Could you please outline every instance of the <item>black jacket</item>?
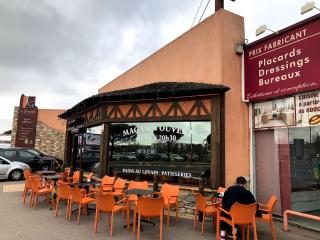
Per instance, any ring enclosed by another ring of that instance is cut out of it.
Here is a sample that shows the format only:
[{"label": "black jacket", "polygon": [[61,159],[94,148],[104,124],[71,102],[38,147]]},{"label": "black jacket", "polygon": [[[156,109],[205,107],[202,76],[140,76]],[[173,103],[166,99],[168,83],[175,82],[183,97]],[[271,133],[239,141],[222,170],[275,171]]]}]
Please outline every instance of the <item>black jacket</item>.
[{"label": "black jacket", "polygon": [[225,210],[229,211],[232,205],[236,202],[240,203],[241,204],[251,204],[256,202],[254,197],[251,192],[246,189],[246,188],[242,186],[236,185],[237,186],[232,186],[227,189],[224,194],[222,201],[222,206]]}]

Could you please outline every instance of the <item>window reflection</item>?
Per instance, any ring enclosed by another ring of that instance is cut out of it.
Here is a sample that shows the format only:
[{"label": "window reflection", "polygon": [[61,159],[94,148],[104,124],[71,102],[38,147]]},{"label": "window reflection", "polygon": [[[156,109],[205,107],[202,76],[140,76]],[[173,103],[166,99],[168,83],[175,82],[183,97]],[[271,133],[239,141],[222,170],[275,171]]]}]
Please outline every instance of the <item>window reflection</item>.
[{"label": "window reflection", "polygon": [[320,188],[320,126],[316,127],[292,128],[289,129],[290,156],[291,164],[291,183],[293,192],[300,191],[318,189]]},{"label": "window reflection", "polygon": [[126,162],[187,162],[191,163],[196,162],[202,162],[206,163],[210,162],[210,154],[211,122],[141,122],[139,123],[125,123],[111,124],[110,129],[110,157],[111,161]]}]

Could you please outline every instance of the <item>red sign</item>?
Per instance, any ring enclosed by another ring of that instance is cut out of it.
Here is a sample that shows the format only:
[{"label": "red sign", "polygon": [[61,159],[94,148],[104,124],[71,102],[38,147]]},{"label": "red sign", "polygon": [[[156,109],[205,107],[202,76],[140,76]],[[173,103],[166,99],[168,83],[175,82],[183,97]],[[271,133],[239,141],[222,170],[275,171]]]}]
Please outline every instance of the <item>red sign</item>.
[{"label": "red sign", "polygon": [[18,147],[29,147],[33,148],[35,145],[36,132],[37,120],[38,109],[35,105],[35,97],[27,97],[23,95],[21,95],[19,108],[18,113],[17,130],[16,135],[15,146]]},{"label": "red sign", "polygon": [[312,21],[302,23],[291,29],[280,33],[264,41],[258,41],[258,43],[246,48],[244,57],[245,65],[245,99],[252,101],[257,101],[313,90],[320,89],[320,15]]}]

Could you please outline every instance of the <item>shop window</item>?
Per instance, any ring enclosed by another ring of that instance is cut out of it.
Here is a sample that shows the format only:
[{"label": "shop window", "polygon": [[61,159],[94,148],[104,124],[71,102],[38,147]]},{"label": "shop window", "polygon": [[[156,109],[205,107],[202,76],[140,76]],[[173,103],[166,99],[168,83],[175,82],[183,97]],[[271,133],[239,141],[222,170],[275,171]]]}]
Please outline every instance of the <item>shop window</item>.
[{"label": "shop window", "polygon": [[[207,121],[202,121],[194,122],[188,121],[186,122],[147,122],[125,123],[115,123],[110,125],[109,151],[110,165],[111,170],[118,175],[125,175],[126,178],[134,177],[140,175],[145,179],[150,180],[153,178],[153,174],[146,171],[155,171],[159,173],[161,179],[176,182],[180,179],[185,179],[180,181],[188,181],[192,182],[191,177],[199,177],[200,173],[209,168],[210,162],[211,122]],[[141,170],[141,174],[136,173],[132,174],[132,171],[138,171]],[[161,171],[170,172],[167,176]]]},{"label": "shop window", "polygon": [[299,191],[312,190],[315,188],[320,188],[320,180],[319,176],[320,172],[320,136],[319,131],[320,127],[305,127],[303,128],[289,128],[289,134],[290,156],[291,178],[291,186],[293,192]]},{"label": "shop window", "polygon": [[111,161],[139,162],[172,162],[176,163],[183,162],[209,162],[210,160],[209,152],[207,146],[209,143],[208,139],[211,135],[211,127],[210,122],[162,122],[160,123],[131,123],[111,124],[110,131],[110,157]]}]

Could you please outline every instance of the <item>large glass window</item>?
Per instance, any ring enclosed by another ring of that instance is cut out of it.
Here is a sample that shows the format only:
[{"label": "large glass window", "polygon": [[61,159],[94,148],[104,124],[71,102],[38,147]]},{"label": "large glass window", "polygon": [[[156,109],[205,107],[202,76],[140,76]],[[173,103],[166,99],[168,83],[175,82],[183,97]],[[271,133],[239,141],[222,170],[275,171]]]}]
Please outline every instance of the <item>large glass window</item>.
[{"label": "large glass window", "polygon": [[317,189],[320,189],[320,127],[306,127],[302,128],[290,128],[289,131],[290,156],[291,170],[291,186],[293,192]]},{"label": "large glass window", "polygon": [[[190,181],[194,177],[199,177],[202,171],[210,169],[211,144],[211,122],[208,121],[188,122],[147,122],[125,123],[115,123],[110,125],[109,150],[109,154],[110,162],[109,167],[112,172],[117,175],[127,173],[126,179],[136,175],[151,181],[154,172],[166,181],[172,181],[177,182],[179,177],[185,181]],[[138,172],[131,172],[135,169],[140,169],[142,174],[135,174]]]},{"label": "large glass window", "polygon": [[[293,210],[307,213],[319,216],[320,214],[320,126],[314,126],[316,127],[290,128],[289,129],[290,164],[291,174],[291,187],[292,191],[291,196],[291,206]],[[315,221],[307,221],[301,222],[301,218],[292,217],[290,220],[296,222],[316,228],[320,228],[319,224]]]},{"label": "large glass window", "polygon": [[110,128],[110,157],[111,161],[140,162],[186,162],[190,163],[194,162],[198,163],[201,162],[205,163],[210,162],[210,147],[211,127],[210,122],[158,122],[154,123],[144,122],[142,123],[130,123],[112,124]]}]

